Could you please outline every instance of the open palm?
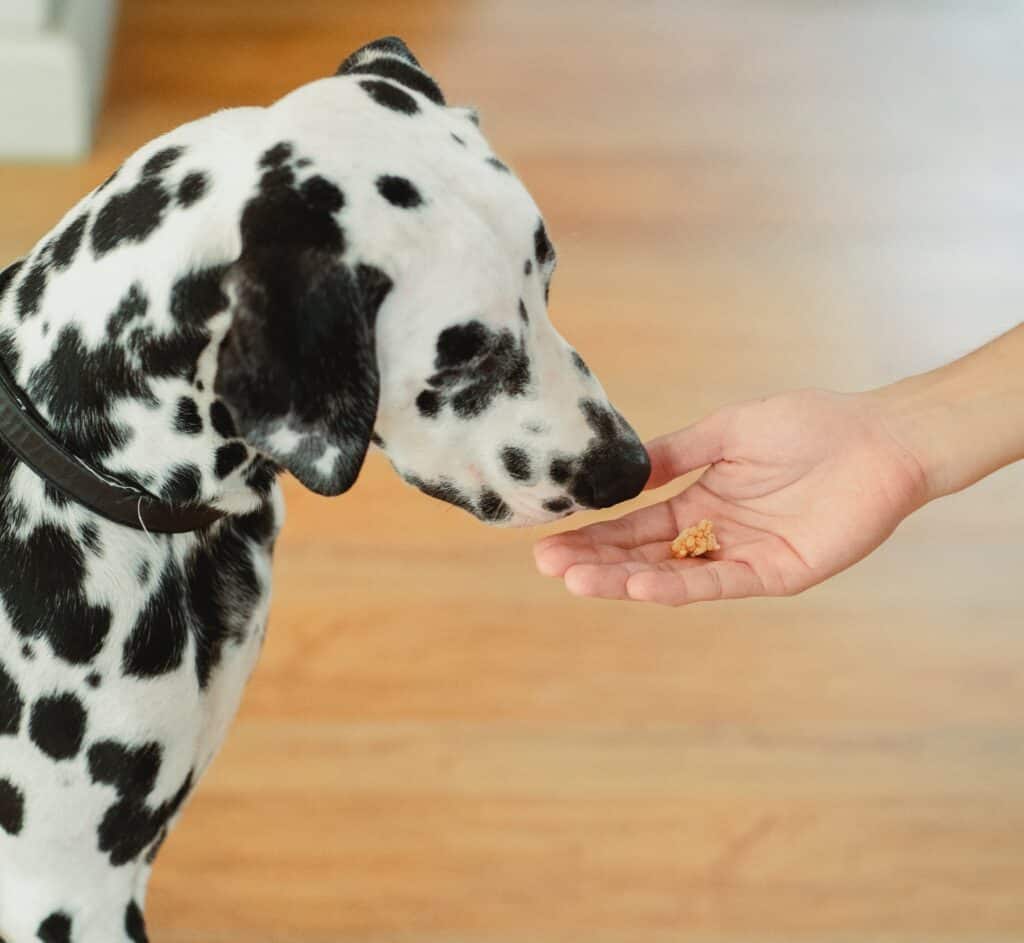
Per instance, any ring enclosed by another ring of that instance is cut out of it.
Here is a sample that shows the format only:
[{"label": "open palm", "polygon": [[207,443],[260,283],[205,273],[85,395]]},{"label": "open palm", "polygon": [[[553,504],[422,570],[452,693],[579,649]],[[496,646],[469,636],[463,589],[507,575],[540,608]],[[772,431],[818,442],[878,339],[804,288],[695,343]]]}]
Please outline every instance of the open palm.
[{"label": "open palm", "polygon": [[[907,515],[924,503],[925,481],[919,465],[888,431],[870,396],[803,391],[729,407],[693,426],[648,443],[653,468],[648,490],[707,465],[699,480],[673,497],[612,520],[547,538],[536,544],[535,555],[540,573],[564,578],[567,588],[577,595],[650,601],[669,605],[759,595],[790,595],[805,590],[855,563],[880,545]],[[673,560],[669,544],[682,529],[706,518],[712,521],[722,549],[699,559]]]}]

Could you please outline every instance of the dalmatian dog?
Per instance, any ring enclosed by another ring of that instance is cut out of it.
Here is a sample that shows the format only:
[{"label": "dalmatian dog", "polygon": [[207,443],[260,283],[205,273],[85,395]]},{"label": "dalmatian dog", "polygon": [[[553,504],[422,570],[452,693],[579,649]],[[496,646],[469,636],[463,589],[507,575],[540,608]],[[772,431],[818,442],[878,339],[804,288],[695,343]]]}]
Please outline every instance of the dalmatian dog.
[{"label": "dalmatian dog", "polygon": [[225,736],[265,636],[273,543],[282,523],[281,471],[322,495],[340,495],[353,485],[370,444],[383,450],[403,480],[494,525],[530,525],[633,498],[649,477],[648,455],[578,354],[554,331],[545,308],[556,256],[538,209],[518,179],[488,146],[472,110],[448,107],[441,91],[401,40],[387,37],[359,49],[331,77],[307,84],[268,107],[225,110],[178,128],[144,146],[80,203],[23,259],[0,274],[0,739],[0,938],[6,943],[109,943],[146,940],[143,901],[150,870],[161,843]]}]

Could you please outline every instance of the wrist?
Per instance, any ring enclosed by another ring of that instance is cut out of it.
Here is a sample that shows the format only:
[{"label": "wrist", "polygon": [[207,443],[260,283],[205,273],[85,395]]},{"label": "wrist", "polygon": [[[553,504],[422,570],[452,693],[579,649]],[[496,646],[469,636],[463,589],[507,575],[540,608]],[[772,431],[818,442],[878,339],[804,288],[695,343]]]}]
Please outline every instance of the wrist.
[{"label": "wrist", "polygon": [[912,377],[868,394],[885,428],[920,468],[923,481],[923,503],[964,489],[993,472],[1024,457],[1024,330],[1019,328],[962,360],[926,374]]},{"label": "wrist", "polygon": [[960,489],[956,486],[957,474],[952,467],[955,457],[947,445],[955,436],[954,428],[956,424],[951,403],[938,378],[929,374],[910,378],[865,394],[874,408],[876,416],[887,433],[904,453],[909,464],[913,466],[920,479],[920,501],[922,505]]}]

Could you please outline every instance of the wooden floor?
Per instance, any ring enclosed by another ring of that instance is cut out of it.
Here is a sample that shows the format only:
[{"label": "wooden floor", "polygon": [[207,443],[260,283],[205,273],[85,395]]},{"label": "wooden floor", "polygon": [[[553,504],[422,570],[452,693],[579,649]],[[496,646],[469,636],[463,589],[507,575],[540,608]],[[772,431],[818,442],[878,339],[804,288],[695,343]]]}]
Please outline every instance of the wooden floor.
[{"label": "wooden floor", "polygon": [[[867,562],[803,597],[668,610],[573,599],[532,570],[530,532],[495,532],[401,484],[377,455],[350,496],[330,503],[288,487],[290,519],[277,562],[276,602],[267,648],[228,743],[160,858],[148,903],[154,943],[739,943],[749,941],[1018,941],[1024,934],[1024,468],[1006,470],[970,492],[924,510]],[[552,314],[644,436],[671,430],[729,401],[808,384],[853,391],[941,363],[1017,322],[1024,311],[1024,63],[1020,6],[1014,3],[618,0],[468,0],[464,2],[129,0],[124,11],[95,157],[80,167],[0,168],[0,250],[16,255],[141,142],[179,122],[222,106],[264,102],[329,71],[355,46],[385,32],[402,34],[456,102],[480,106],[486,132],[538,198],[561,252]]]}]

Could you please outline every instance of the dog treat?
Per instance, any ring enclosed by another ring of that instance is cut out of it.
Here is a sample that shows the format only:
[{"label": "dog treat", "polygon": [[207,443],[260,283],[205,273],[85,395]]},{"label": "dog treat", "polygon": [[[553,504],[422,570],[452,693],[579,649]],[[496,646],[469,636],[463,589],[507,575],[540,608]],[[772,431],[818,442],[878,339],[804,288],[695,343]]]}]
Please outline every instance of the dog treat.
[{"label": "dog treat", "polygon": [[696,525],[684,529],[671,544],[671,552],[673,557],[679,559],[702,556],[707,552],[719,550],[720,546],[713,531],[713,526],[711,520],[703,520]]}]

